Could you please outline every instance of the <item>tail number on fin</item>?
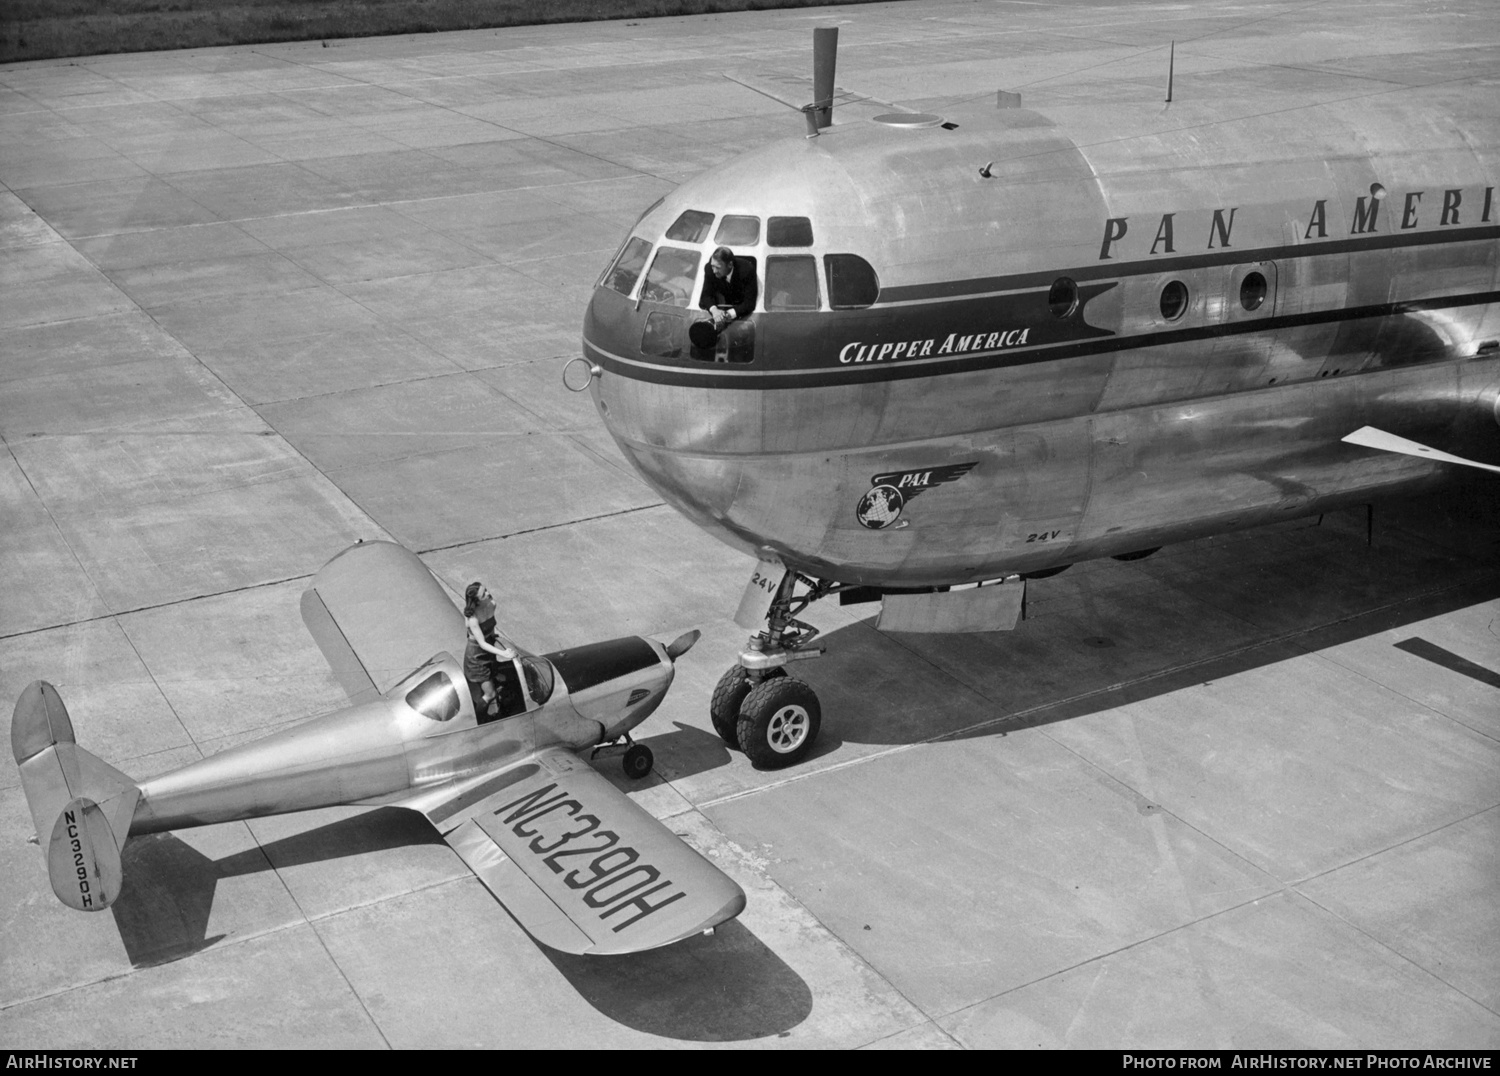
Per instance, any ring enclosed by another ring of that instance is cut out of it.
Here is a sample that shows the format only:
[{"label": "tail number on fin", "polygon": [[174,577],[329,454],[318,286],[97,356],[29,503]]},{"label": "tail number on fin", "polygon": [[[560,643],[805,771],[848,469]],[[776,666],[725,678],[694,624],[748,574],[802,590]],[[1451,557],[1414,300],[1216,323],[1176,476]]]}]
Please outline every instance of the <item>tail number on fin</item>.
[{"label": "tail number on fin", "polygon": [[75,811],[65,811],[63,817],[66,827],[66,834],[69,839],[69,847],[73,854],[73,861],[75,865],[81,904],[86,908],[92,907],[93,901],[88,878],[89,872],[86,863]]},{"label": "tail number on fin", "polygon": [[109,906],[118,894],[122,878],[118,850],[111,830],[102,810],[92,801],[80,798],[71,802],[58,817],[49,845],[48,856],[49,875],[55,894],[67,905],[78,910],[97,911]]},{"label": "tail number on fin", "polygon": [[582,802],[563,791],[552,794],[558,787],[552,784],[497,809],[493,814],[507,824],[515,836],[528,840],[527,849],[537,855],[553,874],[563,874],[567,867],[559,861],[568,856],[590,856],[587,867],[568,871],[562,879],[569,889],[580,890],[583,901],[603,922],[632,907],[637,914],[611,927],[615,934],[688,895],[679,888],[674,893],[662,892],[674,886],[670,879],[662,880],[659,868],[640,861],[640,853],[633,847],[621,845],[619,836],[611,830],[599,830],[599,818],[584,811]]}]

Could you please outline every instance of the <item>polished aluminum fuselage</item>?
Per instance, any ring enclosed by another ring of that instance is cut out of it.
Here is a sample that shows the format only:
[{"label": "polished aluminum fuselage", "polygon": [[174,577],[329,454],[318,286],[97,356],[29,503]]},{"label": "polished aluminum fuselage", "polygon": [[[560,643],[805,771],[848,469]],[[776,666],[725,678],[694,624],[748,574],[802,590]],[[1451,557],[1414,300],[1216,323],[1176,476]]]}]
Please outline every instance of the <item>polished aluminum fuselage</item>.
[{"label": "polished aluminum fuselage", "polygon": [[[643,721],[660,703],[673,678],[673,664],[659,644],[646,640],[617,640],[646,656],[616,676],[595,677],[573,692],[560,674],[548,699],[540,705],[528,700],[527,712],[478,725],[461,668],[451,656],[441,654],[377,700],[308,721],[139,784],[140,798],[129,832],[134,835],[337,805],[388,803],[518,764],[540,749],[558,745],[578,750],[616,739]],[[459,712],[448,721],[436,722],[405,703],[408,691],[435,672],[444,672],[458,688]]]},{"label": "polished aluminum fuselage", "polygon": [[[754,314],[753,362],[713,362],[710,355],[644,346],[693,309],[598,288],[584,323],[584,356],[603,370],[591,389],[603,419],[629,459],[668,502],[726,541],[830,580],[888,586],[947,585],[1140,549],[1351,504],[1445,480],[1447,467],[1340,444],[1341,436],[1367,424],[1486,460],[1494,458],[1500,378],[1500,198],[1500,92],[1470,86],[1319,107],[1288,119],[1177,111],[1143,120],[1108,111],[1065,130],[1031,111],[991,109],[950,116],[957,129],[853,123],[751,152],[678,188],[631,231],[657,246],[682,211],[810,218],[815,242],[804,250],[736,249],[749,256],[859,254],[879,273],[879,298],[860,309],[831,309],[824,272],[820,310]],[[862,497],[895,474],[918,485],[895,526],[861,517]],[[1059,315],[1048,306],[1053,283],[1064,277],[1077,285],[1076,309]],[[1177,318],[1163,316],[1163,288],[1183,284],[1189,303]],[[1240,299],[1252,273],[1267,283],[1264,300],[1253,307]]]}]

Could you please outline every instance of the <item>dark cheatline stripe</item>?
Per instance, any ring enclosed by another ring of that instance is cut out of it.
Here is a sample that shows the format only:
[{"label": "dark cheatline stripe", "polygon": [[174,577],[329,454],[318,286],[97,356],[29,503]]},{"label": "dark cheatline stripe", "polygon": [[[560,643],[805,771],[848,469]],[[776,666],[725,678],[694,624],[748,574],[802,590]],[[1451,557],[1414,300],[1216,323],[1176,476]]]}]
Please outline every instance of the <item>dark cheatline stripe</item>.
[{"label": "dark cheatline stripe", "polygon": [[1500,303],[1500,290],[1256,319],[1226,324],[1065,343],[1024,349],[972,353],[939,362],[927,361],[821,367],[795,372],[756,372],[750,367],[729,368],[705,365],[703,369],[652,364],[624,363],[584,341],[586,351],[610,372],[645,382],[689,387],[759,390],[804,388],[900,380],[1045,362],[1253,333],[1265,333],[1291,327],[1385,317],[1403,313]]},{"label": "dark cheatline stripe", "polygon": [[1399,649],[1464,675],[1495,688],[1500,688],[1500,672],[1494,671],[1451,652],[1419,637],[1414,637],[1394,644]]},{"label": "dark cheatline stripe", "polygon": [[556,668],[570,692],[575,693],[615,678],[656,665],[659,661],[657,653],[649,643],[640,637],[626,637],[555,652],[544,655]]},{"label": "dark cheatline stripe", "polygon": [[1309,240],[1301,244],[1251,249],[1227,248],[1210,253],[1164,257],[1128,262],[1104,260],[1092,265],[1051,271],[882,288],[876,304],[970,296],[995,292],[1048,286],[1061,275],[1079,282],[1108,278],[1112,279],[1190,270],[1219,265],[1231,265],[1407,247],[1500,239],[1500,224],[1475,227],[1385,235],[1373,235],[1333,240]]}]

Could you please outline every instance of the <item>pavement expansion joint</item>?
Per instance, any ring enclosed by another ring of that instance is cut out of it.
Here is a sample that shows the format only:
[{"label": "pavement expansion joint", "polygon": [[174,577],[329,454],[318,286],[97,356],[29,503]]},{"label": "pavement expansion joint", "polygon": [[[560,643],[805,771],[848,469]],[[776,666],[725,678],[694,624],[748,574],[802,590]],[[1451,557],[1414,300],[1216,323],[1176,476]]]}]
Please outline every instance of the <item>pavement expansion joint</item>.
[{"label": "pavement expansion joint", "polygon": [[148,959],[139,964],[91,979],[70,984],[28,996],[0,1002],[0,1012],[97,986],[194,957],[210,950],[216,950],[275,935],[289,930],[313,926],[310,920],[301,918],[294,921],[222,936],[209,946],[193,949],[167,959],[154,961]]},{"label": "pavement expansion joint", "polygon": [[0,635],[0,641],[48,632],[71,627],[75,627],[139,613],[157,610],[209,599],[276,586],[295,581],[310,579],[312,573],[308,573],[245,584],[238,587],[119,610],[114,610],[95,616],[69,621],[62,621],[41,627]]},{"label": "pavement expansion joint", "polygon": [[415,551],[420,555],[465,548],[493,541],[498,541],[574,526],[578,524],[619,517],[663,507],[663,502],[655,502],[651,504],[638,506],[543,526],[442,545],[423,548]]},{"label": "pavement expansion joint", "polygon": [[1362,936],[1370,943],[1384,950],[1419,973],[1431,977],[1475,1004],[1491,1012],[1495,1010],[1457,984],[1430,968],[1426,967],[1379,936],[1362,927],[1359,923],[1290,886],[1288,892],[1293,896],[1310,904],[1320,912],[1330,916]]}]

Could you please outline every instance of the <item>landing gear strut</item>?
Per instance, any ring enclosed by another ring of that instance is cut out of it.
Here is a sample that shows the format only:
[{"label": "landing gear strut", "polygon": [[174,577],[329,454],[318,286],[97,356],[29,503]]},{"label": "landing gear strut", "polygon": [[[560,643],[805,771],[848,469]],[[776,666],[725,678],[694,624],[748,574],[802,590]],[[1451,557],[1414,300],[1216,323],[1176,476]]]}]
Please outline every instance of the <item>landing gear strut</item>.
[{"label": "landing gear strut", "polygon": [[[821,656],[825,647],[811,645],[819,629],[794,618],[810,604],[843,588],[841,584],[818,580],[788,569],[781,580],[766,616],[767,627],[751,636],[737,663],[724,673],[714,691],[709,710],[714,729],[729,747],[741,749],[758,769],[773,769],[791,765],[803,759],[814,745],[820,728],[821,710],[815,691],[803,681],[787,674],[787,663]],[[807,588],[798,595],[799,585]]]}]

